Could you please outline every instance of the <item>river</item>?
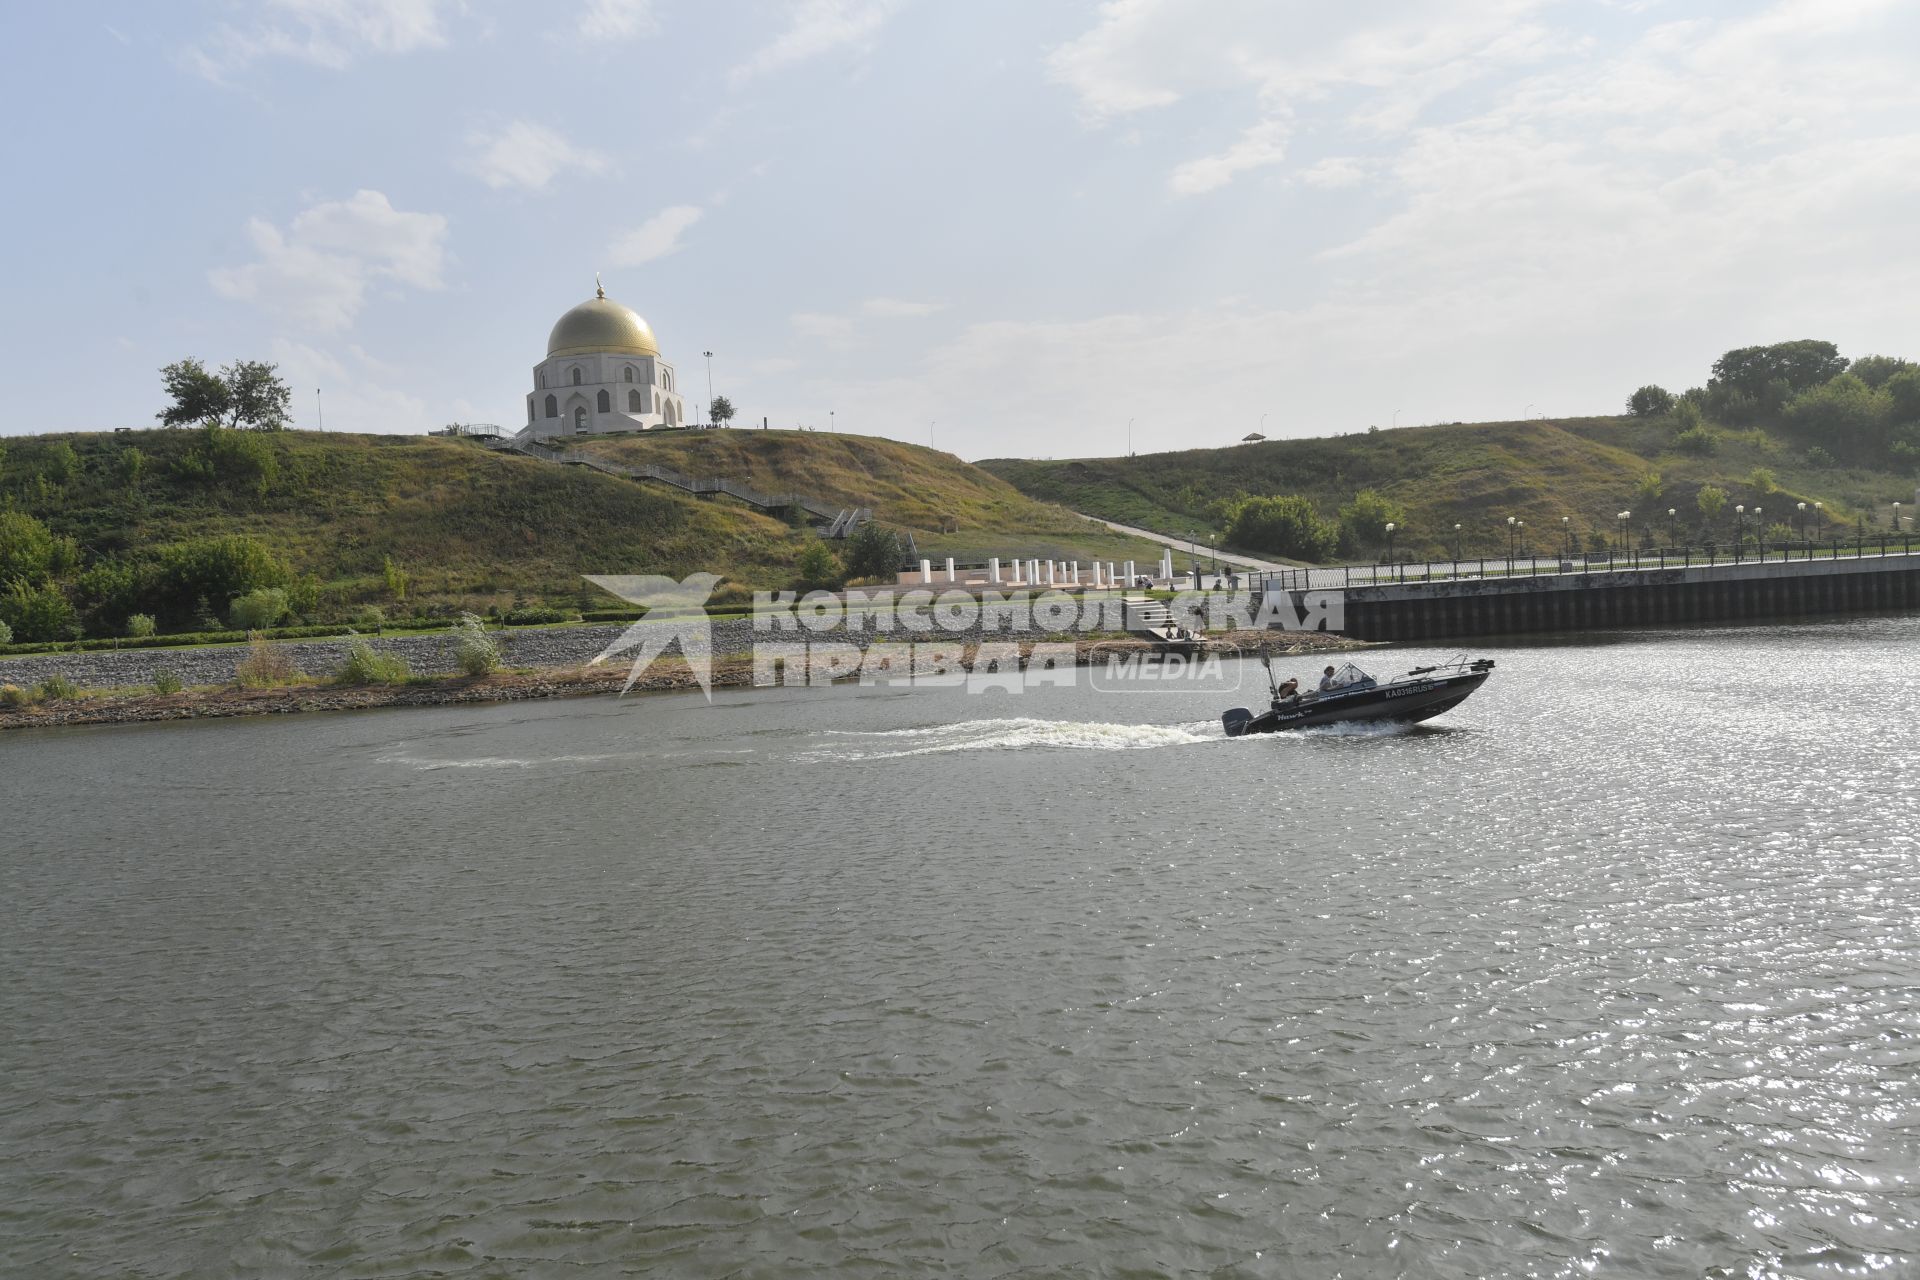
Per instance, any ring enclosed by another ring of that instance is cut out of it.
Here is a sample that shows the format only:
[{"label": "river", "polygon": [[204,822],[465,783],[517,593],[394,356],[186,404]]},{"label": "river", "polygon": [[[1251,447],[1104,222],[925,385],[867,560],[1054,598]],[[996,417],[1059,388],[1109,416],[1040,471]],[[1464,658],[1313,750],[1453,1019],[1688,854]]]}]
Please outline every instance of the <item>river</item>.
[{"label": "river", "polygon": [[[1223,740],[1216,690],[1105,692],[1080,683],[1011,695],[889,688],[775,690],[36,732],[0,738],[0,1275],[29,1277],[716,1276],[1832,1276],[1920,1274],[1920,795],[1914,617],[1498,646],[1495,678],[1449,717],[1415,729]],[[1411,648],[1361,656],[1382,675],[1436,655]]]}]

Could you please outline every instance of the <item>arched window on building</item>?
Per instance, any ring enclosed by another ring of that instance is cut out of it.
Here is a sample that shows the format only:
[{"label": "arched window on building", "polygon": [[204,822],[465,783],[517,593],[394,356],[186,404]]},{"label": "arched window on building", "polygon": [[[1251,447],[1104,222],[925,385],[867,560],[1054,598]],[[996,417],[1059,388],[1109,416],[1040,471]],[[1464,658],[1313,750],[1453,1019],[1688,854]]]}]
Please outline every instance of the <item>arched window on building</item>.
[{"label": "arched window on building", "polygon": [[534,399],[530,397],[527,403],[528,413],[528,421],[530,425],[534,422],[536,416]]},{"label": "arched window on building", "polygon": [[607,413],[611,411],[611,399],[610,394],[607,390],[603,389],[598,392],[597,399],[597,413]]},{"label": "arched window on building", "polygon": [[587,411],[583,406],[575,409],[574,422],[574,427],[576,434],[583,434],[588,432],[588,420]]},{"label": "arched window on building", "polygon": [[546,379],[544,370],[537,372],[537,387],[543,390],[546,386]]},{"label": "arched window on building", "polygon": [[632,384],[635,380],[635,370],[630,366],[624,367],[624,381]]},{"label": "arched window on building", "polygon": [[557,406],[557,398],[550,394],[545,399],[545,416],[550,419],[558,417]]},{"label": "arched window on building", "polygon": [[578,367],[574,367],[571,372],[572,375],[571,379],[573,385],[582,385],[582,370]]},{"label": "arched window on building", "polygon": [[635,389],[629,391],[628,400],[628,412],[636,414],[644,412],[642,396],[639,390]]}]

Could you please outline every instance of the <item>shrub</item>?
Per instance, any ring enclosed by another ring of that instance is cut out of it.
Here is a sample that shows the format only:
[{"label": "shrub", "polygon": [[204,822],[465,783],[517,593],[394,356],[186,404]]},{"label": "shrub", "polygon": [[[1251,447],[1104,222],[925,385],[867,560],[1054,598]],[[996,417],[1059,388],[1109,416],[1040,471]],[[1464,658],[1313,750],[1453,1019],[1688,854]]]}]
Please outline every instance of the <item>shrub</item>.
[{"label": "shrub", "polygon": [[1818,445],[1813,445],[1806,450],[1805,457],[1808,464],[1815,467],[1830,468],[1837,465],[1837,460],[1828,450]]},{"label": "shrub", "polygon": [[904,543],[894,530],[874,522],[869,522],[859,528],[847,542],[843,557],[846,571],[852,577],[894,580],[903,564],[905,554]]},{"label": "shrub", "polygon": [[1778,488],[1775,475],[1768,467],[1756,467],[1749,475],[1749,485],[1758,493],[1763,496],[1777,492]]},{"label": "shrub", "polygon": [[48,700],[68,700],[80,697],[80,690],[74,683],[63,675],[56,674],[48,677],[36,686],[35,693],[38,697]]},{"label": "shrub", "polygon": [[19,708],[28,705],[30,697],[26,691],[19,686],[11,683],[0,684],[0,708]]},{"label": "shrub", "polygon": [[496,670],[502,661],[498,645],[487,632],[483,620],[471,613],[463,613],[452,630],[452,637],[455,659],[461,671],[470,676],[481,676]]},{"label": "shrub", "polygon": [[156,634],[156,620],[149,614],[137,613],[129,616],[125,629],[127,637],[139,639],[149,638]]},{"label": "shrub", "polygon": [[33,587],[23,579],[16,579],[0,596],[0,621],[7,625],[20,642],[39,642],[70,639],[79,635],[74,610],[64,594],[53,586]]},{"label": "shrub", "polygon": [[1390,522],[1404,528],[1406,516],[1403,506],[1369,489],[1362,489],[1339,509],[1339,528],[1343,549],[1356,552],[1382,544],[1386,538],[1385,526]]},{"label": "shrub", "polygon": [[230,601],[229,616],[234,627],[251,632],[256,632],[275,625],[288,612],[288,597],[286,592],[278,588],[258,588]]},{"label": "shrub", "polygon": [[376,650],[364,637],[352,631],[348,631],[349,648],[346,662],[335,678],[339,684],[394,684],[408,679],[411,674],[408,664],[398,655]]},{"label": "shrub", "polygon": [[383,558],[383,583],[388,594],[396,601],[404,601],[407,593],[408,575],[394,561],[390,555]]},{"label": "shrub", "polygon": [[1677,431],[1683,433],[1704,427],[1705,421],[1699,400],[1691,392],[1677,403],[1672,410],[1672,419]]},{"label": "shrub", "polygon": [[1695,456],[1707,456],[1716,452],[1718,445],[1718,438],[1712,430],[1703,426],[1697,426],[1680,432],[1676,437],[1674,443],[1676,448]]},{"label": "shrub", "polygon": [[572,615],[560,609],[545,605],[527,605],[514,607],[505,614],[504,622],[509,625],[519,626],[530,625],[547,625],[568,622]]},{"label": "shrub", "polygon": [[799,587],[804,590],[836,590],[845,583],[846,573],[839,560],[824,542],[814,541],[802,552],[796,567]]},{"label": "shrub", "polygon": [[1657,385],[1649,384],[1636,390],[1628,399],[1629,412],[1638,417],[1652,417],[1664,415],[1673,411],[1675,399],[1671,393]]},{"label": "shrub", "polygon": [[290,683],[301,674],[284,649],[274,644],[256,631],[249,634],[249,655],[236,664],[235,673],[237,683],[244,688],[270,688]]},{"label": "shrub", "polygon": [[161,670],[155,673],[154,684],[157,693],[164,694],[172,694],[180,692],[183,686],[181,678],[175,673],[165,670]]},{"label": "shrub", "polygon": [[0,645],[6,645],[12,643],[13,635],[11,628],[5,621],[0,621]]},{"label": "shrub", "polygon": [[1338,540],[1338,526],[1321,518],[1309,500],[1299,495],[1248,499],[1238,506],[1226,531],[1228,540],[1235,545],[1310,561],[1324,561],[1333,554]]}]

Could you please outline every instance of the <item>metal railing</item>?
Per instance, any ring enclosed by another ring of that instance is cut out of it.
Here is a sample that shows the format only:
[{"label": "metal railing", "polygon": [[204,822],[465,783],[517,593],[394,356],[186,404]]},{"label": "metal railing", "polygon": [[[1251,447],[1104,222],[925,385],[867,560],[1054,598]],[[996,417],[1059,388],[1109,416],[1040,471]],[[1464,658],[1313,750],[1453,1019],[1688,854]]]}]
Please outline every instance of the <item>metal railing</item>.
[{"label": "metal railing", "polygon": [[1910,533],[1821,540],[1789,540],[1757,545],[1641,548],[1550,557],[1527,554],[1432,561],[1401,561],[1282,570],[1252,574],[1252,585],[1263,590],[1316,590],[1402,584],[1620,572],[1911,555],[1916,549],[1916,537]]},{"label": "metal railing", "polygon": [[515,438],[505,443],[505,448],[548,462],[585,467],[605,474],[634,479],[656,480],[698,495],[724,494],[766,510],[797,509],[834,524],[836,538],[851,533],[854,527],[872,518],[871,508],[859,508],[851,512],[796,492],[767,494],[729,477],[693,477],[659,464],[625,465],[563,449],[532,439]]}]

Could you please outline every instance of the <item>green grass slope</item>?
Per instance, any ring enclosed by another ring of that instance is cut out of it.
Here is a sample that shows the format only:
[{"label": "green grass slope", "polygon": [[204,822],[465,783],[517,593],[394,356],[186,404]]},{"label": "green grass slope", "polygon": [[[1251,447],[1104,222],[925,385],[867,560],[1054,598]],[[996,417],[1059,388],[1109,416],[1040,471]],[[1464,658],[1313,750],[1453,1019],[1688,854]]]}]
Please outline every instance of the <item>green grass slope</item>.
[{"label": "green grass slope", "polygon": [[[1832,522],[1849,526],[1863,515],[1885,527],[1891,501],[1912,502],[1914,479],[1885,472],[1812,464],[1798,447],[1764,431],[1718,432],[1716,451],[1703,457],[1676,450],[1672,425],[1665,419],[1597,418],[1414,427],[1327,438],[1283,440],[1133,457],[1048,461],[994,458],[977,464],[1035,498],[1095,516],[1176,534],[1217,529],[1213,503],[1245,495],[1300,494],[1330,518],[1359,490],[1371,488],[1403,506],[1407,516],[1397,549],[1411,554],[1449,555],[1455,522],[1461,524],[1465,555],[1486,554],[1505,549],[1507,516],[1525,520],[1537,547],[1557,544],[1563,516],[1583,542],[1597,532],[1614,533],[1616,512],[1633,509],[1636,535],[1649,515],[1659,538],[1667,537],[1665,510],[1676,507],[1681,537],[1704,535],[1695,498],[1702,485],[1715,484],[1730,494],[1717,536],[1731,535],[1734,503],[1764,507],[1766,523],[1789,520],[1796,501],[1824,501]],[[1661,490],[1650,510],[1636,490],[1649,471],[1661,476]],[[1769,491],[1762,470],[1770,471],[1777,490]]]},{"label": "green grass slope", "polygon": [[821,433],[743,429],[715,431],[663,431],[586,440],[574,446],[584,453],[629,465],[656,464],[699,477],[723,476],[741,480],[764,492],[797,491],[834,505],[872,508],[879,522],[911,531],[923,555],[971,561],[1020,553],[1039,558],[1141,560],[1158,556],[1152,545],[1104,530],[1051,502],[1036,501],[999,477],[944,452],[878,437]]}]

